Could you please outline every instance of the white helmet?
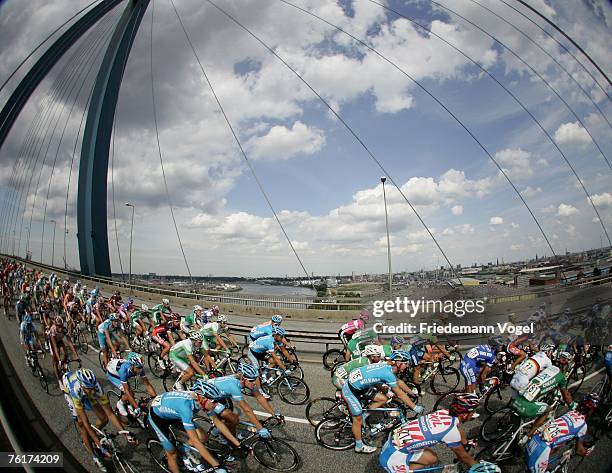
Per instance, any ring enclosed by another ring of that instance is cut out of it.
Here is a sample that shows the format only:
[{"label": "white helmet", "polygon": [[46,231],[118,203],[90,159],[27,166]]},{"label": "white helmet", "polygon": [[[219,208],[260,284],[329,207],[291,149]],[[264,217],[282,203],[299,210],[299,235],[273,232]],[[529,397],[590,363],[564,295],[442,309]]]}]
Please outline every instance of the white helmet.
[{"label": "white helmet", "polygon": [[141,307],[141,311],[146,312],[149,310],[148,306],[146,304],[142,304]]},{"label": "white helmet", "polygon": [[165,305],[169,305],[170,303],[169,299],[165,298],[162,299],[162,304]]},{"label": "white helmet", "polygon": [[222,322],[220,323],[227,322],[227,316],[224,314],[219,314],[217,317],[217,322]]},{"label": "white helmet", "polygon": [[362,355],[367,357],[372,356],[381,356],[381,351],[378,345],[367,345],[364,349],[362,353]]},{"label": "white helmet", "polygon": [[194,311],[201,311],[203,310],[201,306],[199,305],[194,305]]}]

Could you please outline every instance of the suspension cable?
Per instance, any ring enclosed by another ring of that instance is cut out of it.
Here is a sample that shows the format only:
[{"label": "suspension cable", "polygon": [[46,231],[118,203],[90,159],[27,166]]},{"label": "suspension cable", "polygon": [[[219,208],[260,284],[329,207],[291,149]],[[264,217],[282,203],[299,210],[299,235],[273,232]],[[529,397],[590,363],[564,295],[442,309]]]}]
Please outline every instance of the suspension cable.
[{"label": "suspension cable", "polygon": [[113,121],[112,139],[111,146],[111,180],[112,198],[113,210],[114,230],[116,243],[119,262],[122,278],[122,282],[125,282],[120,249],[118,237],[116,210],[115,192],[114,173],[115,143],[116,126],[117,114],[117,110],[115,107],[115,111]]},{"label": "suspension cable", "polygon": [[203,66],[192,42],[188,34],[176,7],[173,0],[170,0],[175,13],[189,45],[192,51],[215,100],[239,149],[265,200],[288,243],[297,260],[308,280],[312,288],[316,291],[314,284],[304,265],[287,232],[280,220],[277,213],[256,172],[252,164],[248,158],[244,149],[227,115]]},{"label": "suspension cable", "polygon": [[174,213],[173,207],[169,191],[165,172],[159,136],[157,113],[154,88],[153,50],[153,35],[154,13],[155,1],[153,0],[151,7],[150,47],[150,65],[151,91],[156,138],[157,147],[162,175],[167,199],[175,231],[177,236],[178,242],[189,276],[191,284],[193,288],[193,280],[181,239]]}]

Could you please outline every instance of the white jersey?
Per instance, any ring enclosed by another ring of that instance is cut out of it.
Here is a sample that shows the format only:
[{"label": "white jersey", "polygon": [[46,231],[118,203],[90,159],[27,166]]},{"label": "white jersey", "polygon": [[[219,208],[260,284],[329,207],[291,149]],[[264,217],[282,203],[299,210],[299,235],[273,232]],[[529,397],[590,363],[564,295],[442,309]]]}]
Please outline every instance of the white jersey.
[{"label": "white jersey", "polygon": [[527,387],[530,381],[541,372],[552,365],[552,362],[544,352],[538,352],[531,357],[524,361],[517,367],[514,375],[510,383],[511,387],[520,392]]}]

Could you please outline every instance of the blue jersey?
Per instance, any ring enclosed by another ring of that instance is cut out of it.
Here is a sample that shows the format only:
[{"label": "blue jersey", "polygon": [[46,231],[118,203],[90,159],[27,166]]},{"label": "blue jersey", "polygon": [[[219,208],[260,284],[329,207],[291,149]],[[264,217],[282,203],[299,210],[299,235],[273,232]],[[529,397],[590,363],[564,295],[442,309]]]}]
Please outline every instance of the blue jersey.
[{"label": "blue jersey", "polygon": [[235,401],[240,401],[245,400],[242,393],[240,381],[233,375],[228,376],[213,378],[209,379],[208,382],[216,386],[222,393],[224,398],[231,398]]},{"label": "blue jersey", "polygon": [[273,329],[272,325],[260,325],[253,327],[250,332],[250,336],[252,340],[255,340],[260,338],[266,336],[272,335],[272,331]]},{"label": "blue jersey", "polygon": [[271,335],[267,335],[257,339],[250,343],[249,347],[252,352],[257,353],[261,353],[270,352],[274,351],[275,345],[274,337]]},{"label": "blue jersey", "polygon": [[607,351],[604,358],[604,364],[605,366],[609,371],[612,367],[612,351]]},{"label": "blue jersey", "polygon": [[195,430],[197,427],[193,420],[194,414],[200,409],[200,405],[191,392],[179,391],[173,391],[159,395],[153,399],[151,406],[151,410],[159,417],[166,420],[180,420],[185,430]]},{"label": "blue jersey", "polygon": [[483,363],[489,367],[493,366],[496,358],[495,353],[492,348],[488,345],[479,345],[469,350],[464,356],[462,361],[469,364],[474,366],[479,365]]},{"label": "blue jersey", "polygon": [[372,386],[385,384],[392,388],[397,386],[397,379],[392,370],[392,366],[384,362],[371,364],[357,368],[350,373],[348,377],[348,382],[349,386],[362,392]]},{"label": "blue jersey", "polygon": [[35,325],[31,321],[30,323],[22,322],[20,326],[20,333],[25,336],[31,336],[37,333],[37,330]]},{"label": "blue jersey", "polygon": [[121,359],[116,359],[110,361],[107,366],[107,377],[111,377],[116,379],[123,383],[127,383],[129,379],[135,376],[146,377],[144,368],[137,374],[134,370],[132,364],[125,360]]},{"label": "blue jersey", "polygon": [[118,330],[119,329],[118,325],[117,327],[113,327],[112,325],[112,321],[110,319],[101,323],[98,327],[98,332],[103,335],[106,330],[110,333],[111,333]]}]

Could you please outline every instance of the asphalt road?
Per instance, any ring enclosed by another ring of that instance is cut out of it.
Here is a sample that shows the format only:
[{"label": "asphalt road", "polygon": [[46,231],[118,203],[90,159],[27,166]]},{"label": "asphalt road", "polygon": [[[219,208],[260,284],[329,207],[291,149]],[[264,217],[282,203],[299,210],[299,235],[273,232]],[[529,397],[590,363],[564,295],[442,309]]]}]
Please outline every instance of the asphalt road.
[{"label": "asphalt road", "polygon": [[[302,461],[299,471],[306,473],[337,472],[340,468],[345,472],[372,472],[381,471],[378,466],[378,455],[358,455],[352,451],[340,452],[329,451],[316,444],[314,430],[305,419],[305,406],[292,406],[284,403],[276,396],[273,400],[274,406],[289,418],[287,424],[277,429],[275,434],[291,443],[299,453]],[[38,383],[26,369],[21,348],[18,343],[18,332],[16,320],[9,321],[4,317],[0,317],[0,336],[12,362],[17,369],[33,400],[47,422],[67,447],[88,471],[97,471],[81,442],[73,424],[58,386],[54,383],[51,387],[49,396],[43,392]],[[305,373],[305,379],[311,390],[311,398],[333,395],[334,390],[330,382],[329,374],[320,363],[305,362],[303,366]],[[577,471],[588,473],[606,473],[612,471],[611,441],[602,442],[598,444],[594,454],[586,459]],[[124,450],[141,472],[157,471],[148,455],[144,443],[148,435],[141,431],[137,437],[143,442],[137,447]],[[83,364],[95,371],[105,389],[110,388],[99,366],[97,353],[92,346],[87,355],[82,356]],[[241,470],[251,472],[267,471],[252,459],[247,459]],[[477,438],[477,432],[480,422],[475,420],[467,423],[464,427],[470,438]],[[443,462],[448,463],[452,460],[452,454],[444,445],[435,448]],[[588,379],[581,391],[585,392],[600,379],[601,374]],[[436,399],[433,395],[425,394],[424,403],[427,408],[431,408]],[[53,379],[48,358],[41,361],[48,374],[48,379]],[[523,472],[522,467],[506,467],[503,472],[512,473]],[[163,391],[160,380],[149,376],[159,393]],[[305,358],[315,359],[315,355],[311,354]]]}]

